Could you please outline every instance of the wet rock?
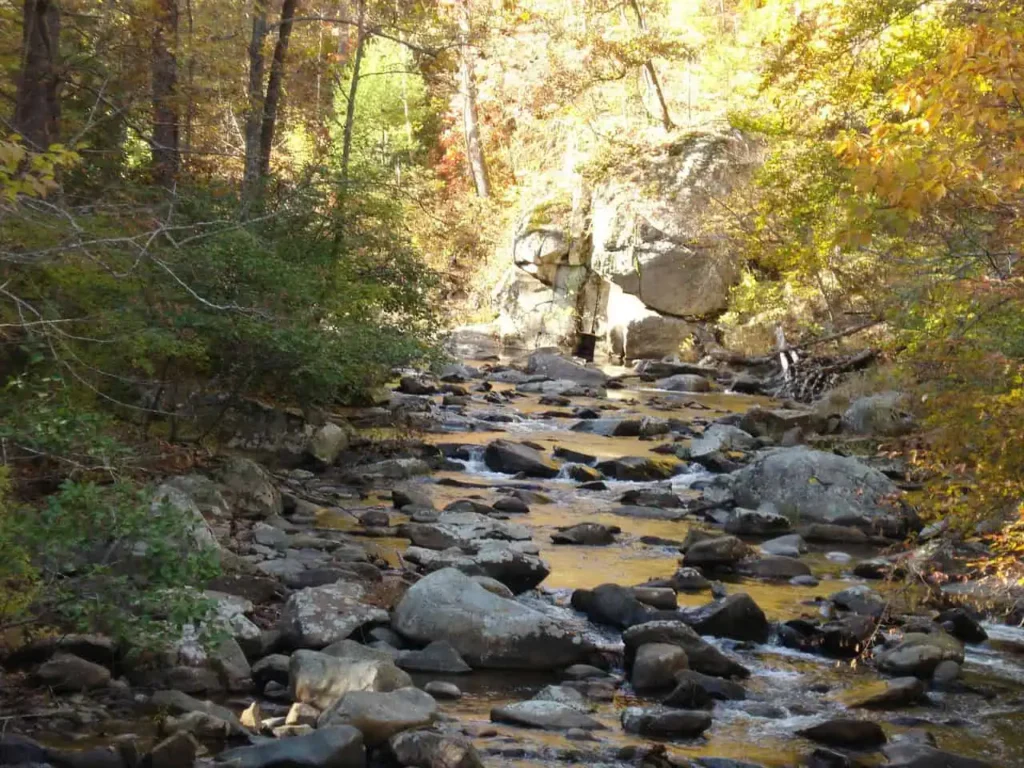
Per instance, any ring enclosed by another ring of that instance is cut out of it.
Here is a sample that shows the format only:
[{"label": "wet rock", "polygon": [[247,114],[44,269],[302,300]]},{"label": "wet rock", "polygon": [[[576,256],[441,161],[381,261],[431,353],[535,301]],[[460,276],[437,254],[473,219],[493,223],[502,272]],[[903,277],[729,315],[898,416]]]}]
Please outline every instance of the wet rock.
[{"label": "wet rock", "polygon": [[411,685],[411,678],[389,661],[360,661],[335,658],[315,651],[299,650],[291,656],[289,672],[289,691],[293,700],[311,704],[322,710],[328,708],[346,694],[353,691],[388,692]]},{"label": "wet rock", "polygon": [[465,543],[462,538],[440,526],[433,524],[426,524],[411,522],[400,524],[397,528],[396,533],[399,537],[409,539],[412,546],[435,550],[444,550],[454,547],[458,547]]},{"label": "wet rock", "polygon": [[873,558],[857,563],[853,569],[853,574],[860,578],[874,580],[881,580],[886,579],[896,574],[899,569],[893,562],[885,558]]},{"label": "wet rock", "polygon": [[861,585],[857,585],[830,595],[829,599],[840,609],[860,615],[878,618],[884,613],[887,603],[883,597],[868,587]]},{"label": "wet rock", "polygon": [[672,587],[678,591],[683,592],[696,592],[705,590],[710,588],[710,582],[697,568],[684,566],[678,569],[670,581]]},{"label": "wet rock", "polygon": [[678,646],[686,652],[690,668],[707,675],[726,678],[734,677],[743,678],[749,677],[750,673],[748,669],[703,639],[689,626],[681,621],[664,621],[658,620],[636,625],[624,631],[623,640],[625,646],[627,666],[631,662],[638,648],[646,643],[664,643]]},{"label": "wet rock", "polygon": [[712,718],[707,712],[676,709],[630,707],[623,711],[621,718],[622,726],[626,732],[650,738],[695,738],[711,727]]},{"label": "wet rock", "polygon": [[1,733],[0,738],[0,765],[7,766],[43,766],[49,763],[50,751],[29,737],[13,733]]},{"label": "wet rock", "polygon": [[391,493],[393,505],[397,509],[402,509],[408,506],[415,506],[420,508],[429,509],[433,508],[433,503],[429,493],[424,490],[417,488],[406,488],[404,489],[393,489]]},{"label": "wet rock", "polygon": [[59,652],[36,670],[36,676],[42,684],[58,692],[84,691],[107,686],[111,679],[111,673],[107,668],[88,661],[70,653]]},{"label": "wet rock", "polygon": [[659,610],[675,610],[678,606],[678,598],[675,590],[668,587],[661,587],[640,586],[631,588],[634,597],[642,603]]},{"label": "wet rock", "polygon": [[871,721],[843,718],[836,718],[796,732],[800,735],[810,740],[830,746],[860,749],[868,749],[877,747],[887,742],[884,731],[878,724]]},{"label": "wet rock", "polygon": [[625,481],[646,482],[662,480],[667,480],[684,469],[683,464],[674,459],[663,457],[624,457],[618,459],[603,461],[597,464],[597,469],[606,476],[618,480]]},{"label": "wet rock", "polygon": [[424,686],[424,690],[438,700],[459,700],[462,696],[462,692],[455,684],[445,681],[430,681]]},{"label": "wet rock", "polygon": [[348,693],[333,706],[322,714],[319,723],[319,729],[341,725],[351,725],[360,731],[367,746],[378,746],[402,731],[417,729],[430,725],[437,717],[438,710],[436,701],[427,693],[411,686],[390,692],[378,692],[356,691]]},{"label": "wet rock", "polygon": [[386,610],[361,602],[366,590],[358,582],[342,582],[299,590],[291,595],[282,610],[279,625],[286,642],[294,647],[318,649],[349,636],[359,628],[374,623],[386,623],[389,618]]},{"label": "wet rock", "polygon": [[528,554],[510,542],[485,540],[475,544],[476,552],[469,553],[457,548],[451,548],[440,552],[416,547],[406,549],[406,559],[421,566],[429,572],[446,569],[455,568],[471,576],[487,576],[500,582],[516,594],[532,589],[542,582],[550,572],[548,565],[536,555]]},{"label": "wet rock", "polygon": [[398,765],[408,768],[484,768],[484,764],[472,743],[463,737],[451,734],[444,734],[431,731],[406,731],[392,736],[388,743],[388,750]]},{"label": "wet rock", "polygon": [[526,606],[491,593],[458,570],[446,569],[428,575],[407,591],[393,613],[393,628],[418,644],[446,639],[473,668],[550,669],[567,666],[586,659],[591,647],[569,627]]},{"label": "wet rock", "polygon": [[358,519],[360,524],[365,527],[386,527],[390,525],[390,515],[384,510],[377,509],[370,510],[359,515]]},{"label": "wet rock", "polygon": [[932,683],[939,687],[949,686],[959,678],[961,673],[961,668],[959,664],[951,660],[947,659],[940,662],[936,667],[932,676]]},{"label": "wet rock", "polygon": [[536,450],[520,443],[516,443],[505,440],[497,440],[490,443],[484,451],[484,460],[488,468],[494,471],[509,474],[523,473],[529,476],[545,478],[553,478],[557,476],[560,470],[559,465]]},{"label": "wet rock", "polygon": [[490,714],[491,722],[504,723],[523,727],[550,730],[566,730],[572,728],[587,730],[596,730],[605,728],[600,722],[581,712],[576,708],[556,701],[530,700],[510,704],[492,709]]},{"label": "wet rock", "polygon": [[281,494],[269,472],[254,461],[241,457],[231,457],[218,472],[218,478],[223,486],[223,493],[239,517],[265,518],[283,513],[283,503]]},{"label": "wet rock", "polygon": [[602,480],[603,476],[598,470],[583,464],[565,464],[564,469],[569,478],[580,483],[587,483],[598,482]]},{"label": "wet rock", "polygon": [[201,747],[192,735],[184,732],[179,732],[154,745],[147,758],[149,768],[186,768],[193,765]]},{"label": "wet rock", "polygon": [[749,466],[732,475],[732,487],[738,505],[755,508],[761,503],[770,502],[784,515],[807,522],[834,523],[846,519],[887,517],[894,512],[889,499],[898,496],[898,489],[885,475],[854,458],[800,447],[773,449],[764,454]]},{"label": "wet rock", "polygon": [[202,701],[179,691],[156,691],[150,699],[149,706],[154,710],[175,715],[199,714],[213,718],[227,725],[229,730],[241,732],[242,728],[240,722],[231,710],[209,701]]},{"label": "wet rock", "polygon": [[731,567],[749,555],[752,550],[735,536],[727,535],[704,538],[685,547],[683,562],[687,567],[708,568]]},{"label": "wet rock", "polygon": [[700,634],[765,643],[770,633],[770,625],[764,613],[751,597],[744,593],[737,593],[698,608],[683,612],[683,621],[689,625]]},{"label": "wet rock", "polygon": [[774,555],[770,555],[754,559],[741,561],[737,566],[737,570],[741,573],[763,579],[770,580],[788,580],[802,576],[808,576],[812,573],[808,565],[794,558]]},{"label": "wet rock", "polygon": [[820,582],[817,578],[810,574],[803,574],[805,575],[800,575],[790,578],[788,583],[794,586],[813,587],[818,586]]},{"label": "wet rock", "polygon": [[611,513],[621,516],[642,519],[667,520],[673,521],[677,520],[681,520],[686,517],[686,512],[682,509],[636,506],[620,506],[611,510]]},{"label": "wet rock", "polygon": [[442,674],[459,674],[471,672],[471,668],[462,658],[454,647],[445,640],[432,642],[422,650],[404,651],[398,657],[396,663],[402,669],[413,672],[424,672]]},{"label": "wet rock", "polygon": [[849,543],[853,544],[864,543],[868,542],[868,536],[862,529],[842,525],[826,523],[813,523],[800,528],[801,535],[808,541],[818,542]]},{"label": "wet rock", "polygon": [[912,676],[929,679],[941,661],[949,660],[961,665],[964,660],[964,650],[962,644],[951,636],[940,632],[927,634],[917,633],[907,633],[897,645],[878,654],[877,659],[879,669],[888,674],[903,676]]},{"label": "wet rock", "polygon": [[603,386],[609,378],[602,372],[594,368],[590,368],[555,353],[539,351],[530,355],[526,367],[526,373],[533,375],[542,375],[552,379],[568,380],[573,382],[596,386]]},{"label": "wet rock", "polygon": [[758,445],[757,440],[751,435],[735,426],[723,424],[711,424],[700,437],[692,440],[688,451],[691,458],[698,458],[725,451],[748,451],[756,449]]},{"label": "wet rock", "polygon": [[637,648],[631,671],[631,682],[637,693],[642,693],[667,689],[674,685],[674,679],[677,672],[688,669],[688,659],[685,651],[678,646],[658,643],[648,643]]},{"label": "wet rock", "polygon": [[605,546],[615,542],[614,536],[622,531],[618,526],[608,526],[596,523],[581,523],[570,527],[558,529],[558,533],[551,535],[552,543],[559,544],[593,546]]},{"label": "wet rock", "polygon": [[669,695],[662,702],[665,706],[688,710],[713,709],[713,699],[705,688],[692,679],[685,678],[675,682],[675,686]]},{"label": "wet rock", "polygon": [[681,508],[685,506],[683,500],[675,493],[650,489],[631,489],[623,494],[619,500],[623,505],[653,507],[667,509]]},{"label": "wet rock", "polygon": [[564,679],[571,680],[583,680],[606,677],[606,671],[588,664],[574,664],[563,670],[562,675]]},{"label": "wet rock", "polygon": [[790,527],[790,520],[769,508],[762,507],[756,510],[738,508],[733,510],[726,521],[724,528],[727,533],[739,536],[774,536],[787,532]]},{"label": "wet rock", "polygon": [[821,652],[828,656],[839,658],[851,658],[859,655],[875,631],[876,622],[873,618],[851,614],[829,622],[819,627],[802,620],[794,620],[780,626],[780,639],[784,645],[811,652]]},{"label": "wet rock", "polygon": [[365,645],[350,639],[345,639],[331,644],[322,649],[320,653],[339,659],[350,661],[367,661],[392,663],[398,651],[394,649],[390,650],[383,650]]},{"label": "wet rock", "polygon": [[266,741],[256,745],[232,749],[218,755],[216,763],[229,765],[233,768],[365,768],[365,753],[362,734],[355,728],[342,726],[322,728],[308,735],[274,741]]},{"label": "wet rock", "polygon": [[[731,700],[744,700],[746,696],[746,689],[740,684],[729,680],[700,673],[694,670],[684,670],[676,673],[675,680],[677,687],[686,684],[679,692],[680,697],[694,694],[686,692],[693,687],[700,688],[710,699],[726,701]],[[674,691],[664,702],[667,706],[679,706],[683,708],[690,708],[672,702],[677,693]]]},{"label": "wet rock", "polygon": [[901,741],[884,746],[882,752],[888,760],[887,764],[888,768],[992,768],[992,764],[987,762],[940,750],[931,745],[909,741]]},{"label": "wet rock", "polygon": [[654,388],[675,392],[700,393],[712,391],[713,387],[712,382],[703,376],[691,374],[678,374],[654,381]]},{"label": "wet rock", "polygon": [[977,620],[972,617],[965,608],[954,608],[943,612],[935,619],[939,623],[948,626],[951,635],[966,643],[982,643],[989,637],[987,633]]},{"label": "wet rock", "polygon": [[587,705],[583,694],[579,691],[565,685],[549,685],[544,688],[533,697],[532,701],[553,701],[576,709],[582,712],[587,712]]},{"label": "wet rock", "polygon": [[528,504],[523,500],[513,496],[509,496],[498,500],[492,505],[494,510],[508,514],[528,514],[530,511]]},{"label": "wet rock", "polygon": [[603,584],[592,590],[577,589],[572,593],[571,604],[573,608],[586,614],[590,620],[596,623],[624,629],[648,620],[652,612],[650,608],[636,599],[630,588],[614,584]]},{"label": "wet rock", "polygon": [[915,677],[902,677],[858,685],[836,696],[837,700],[849,708],[866,708],[881,709],[898,708],[919,702],[925,697],[926,683]]}]

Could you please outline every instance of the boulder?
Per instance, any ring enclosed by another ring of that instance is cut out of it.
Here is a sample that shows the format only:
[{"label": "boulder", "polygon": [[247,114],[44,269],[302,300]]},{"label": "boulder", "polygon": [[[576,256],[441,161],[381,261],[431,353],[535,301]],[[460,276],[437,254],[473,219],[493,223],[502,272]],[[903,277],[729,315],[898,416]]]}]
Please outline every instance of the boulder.
[{"label": "boulder", "polygon": [[669,581],[672,588],[681,592],[699,592],[710,588],[710,581],[703,575],[699,569],[692,567],[684,566],[679,568]]},{"label": "boulder", "polygon": [[[746,696],[746,691],[742,685],[733,681],[700,673],[694,670],[687,669],[676,673],[675,681],[678,686],[685,686],[684,691],[680,691],[680,697],[694,694],[685,691],[693,687],[701,689],[709,699],[726,701],[731,700],[744,700]],[[672,702],[676,696],[676,690],[663,701],[668,706],[679,706],[683,708],[690,708]]]},{"label": "boulder", "polygon": [[648,620],[652,612],[650,608],[639,601],[630,588],[614,584],[602,584],[592,590],[578,589],[573,592],[570,602],[573,608],[586,614],[592,622],[624,629]]},{"label": "boulder", "polygon": [[701,607],[684,611],[682,620],[700,634],[759,642],[765,642],[770,634],[770,625],[764,613],[749,595],[742,593],[737,593]]},{"label": "boulder", "polygon": [[285,642],[294,647],[320,649],[334,642],[348,637],[359,628],[374,623],[386,623],[389,618],[387,610],[361,602],[366,590],[358,583],[340,581],[333,584],[302,589],[292,594],[282,609],[279,625]]},{"label": "boulder", "polygon": [[765,409],[755,406],[742,415],[738,423],[741,429],[755,437],[767,438],[780,443],[786,434],[798,430],[804,434],[812,434],[826,431],[828,427],[828,420],[812,410],[789,409]]},{"label": "boulder", "polygon": [[637,693],[643,693],[671,688],[674,684],[676,673],[688,669],[688,659],[685,651],[680,646],[658,643],[649,643],[639,647],[636,651],[631,672],[631,682]]},{"label": "boulder", "polygon": [[567,730],[571,728],[577,728],[585,730],[595,730],[605,728],[601,723],[573,706],[550,700],[530,700],[510,704],[492,709],[490,715],[491,721],[524,727],[551,730]]},{"label": "boulder", "polygon": [[749,677],[749,670],[700,637],[691,627],[681,621],[665,620],[658,620],[632,626],[623,632],[627,665],[632,662],[638,648],[649,643],[660,643],[678,646],[686,652],[690,668],[707,675],[726,678],[734,677],[743,678]]},{"label": "boulder", "polygon": [[341,726],[322,728],[310,734],[281,740],[268,740],[252,746],[241,747],[225,751],[218,755],[216,762],[236,768],[365,768],[366,756],[361,733],[354,727]]},{"label": "boulder", "polygon": [[676,494],[669,491],[645,488],[627,490],[618,500],[624,505],[629,505],[671,509],[686,507],[684,501]]},{"label": "boulder", "polygon": [[570,627],[520,603],[493,594],[458,570],[445,569],[428,575],[408,590],[393,613],[392,627],[408,639],[423,644],[438,640],[447,640],[472,667],[520,669],[555,669],[586,660],[592,648]]},{"label": "boulder", "polygon": [[927,684],[915,677],[901,677],[893,679],[858,685],[841,693],[835,699],[850,709],[865,708],[881,709],[896,708],[917,703],[924,698]]},{"label": "boulder", "polygon": [[935,633],[908,633],[893,647],[879,653],[877,659],[879,669],[888,674],[903,676],[913,676],[926,679],[931,677],[939,663],[947,659],[961,665],[964,660],[964,646],[955,638],[942,632]]},{"label": "boulder", "polygon": [[210,520],[229,520],[232,515],[232,508],[222,492],[222,487],[207,476],[197,473],[172,477],[167,479],[164,484],[180,491],[190,498],[205,519]]},{"label": "boulder", "polygon": [[553,380],[568,380],[577,383],[601,387],[607,382],[608,378],[602,371],[583,365],[554,352],[541,350],[531,354],[527,361],[526,370],[527,374],[541,375]]},{"label": "boulder", "polygon": [[617,526],[608,526],[596,523],[581,523],[570,527],[559,529],[557,533],[551,536],[552,542],[556,544],[561,544],[591,546],[604,546],[614,543],[614,536],[622,530]]},{"label": "boulder", "polygon": [[323,466],[333,465],[340,453],[349,447],[352,431],[334,423],[328,422],[315,431],[308,444],[307,451],[316,463]]},{"label": "boulder", "polygon": [[944,751],[928,744],[912,741],[902,741],[886,745],[882,751],[888,761],[886,764],[887,768],[993,768],[993,764],[988,762]]},{"label": "boulder", "polygon": [[606,307],[606,322],[611,353],[627,361],[648,358],[659,358],[680,353],[684,346],[699,338],[701,330],[698,326],[683,319],[664,315],[649,309],[637,297],[624,293],[613,285],[609,289]]},{"label": "boulder", "polygon": [[[219,552],[220,548],[212,529],[203,516],[198,506],[188,494],[170,483],[164,483],[156,488],[151,499],[150,512],[155,517],[171,514],[175,516],[177,524],[185,526],[187,537],[186,546],[201,550]],[[136,542],[132,548],[132,554],[138,557],[145,557],[146,545],[142,542]]]},{"label": "boulder", "polygon": [[687,513],[684,509],[678,508],[674,509],[670,508],[626,505],[612,509],[610,513],[621,516],[641,519],[664,520],[675,521],[684,519]]},{"label": "boulder", "polygon": [[954,608],[941,612],[936,619],[938,623],[947,627],[952,635],[962,642],[975,644],[983,642],[988,638],[988,634],[978,621],[963,608]]},{"label": "boulder", "polygon": [[674,611],[678,606],[678,597],[674,588],[667,587],[637,586],[631,588],[631,592],[637,600],[644,604],[659,610],[665,610]]},{"label": "boulder", "polygon": [[399,654],[396,661],[397,666],[407,671],[443,674],[459,674],[471,672],[471,668],[463,659],[456,649],[446,641],[434,641],[421,650],[404,651]]},{"label": "boulder", "polygon": [[235,513],[239,516],[262,519],[283,513],[283,503],[281,494],[269,472],[260,465],[249,459],[237,456],[230,458],[218,472],[218,478],[223,486],[225,496],[232,505]]},{"label": "boulder", "polygon": [[788,580],[798,577],[811,575],[811,570],[808,565],[795,558],[775,555],[769,555],[753,559],[741,561],[736,569],[743,574],[767,580]]},{"label": "boulder", "polygon": [[462,696],[462,692],[455,684],[445,681],[430,681],[424,685],[424,690],[438,700],[459,700]]},{"label": "boulder", "polygon": [[813,741],[831,746],[858,749],[868,749],[877,747],[887,742],[884,731],[876,722],[846,718],[838,718],[798,731],[798,734]]},{"label": "boulder", "polygon": [[360,731],[367,746],[374,747],[384,743],[394,735],[403,731],[421,728],[429,725],[436,719],[438,712],[437,704],[433,697],[417,688],[406,687],[390,692],[353,691],[347,694],[321,715],[319,722],[319,730],[340,725],[350,725]]},{"label": "boulder", "polygon": [[739,536],[768,537],[782,534],[789,530],[791,525],[789,519],[769,508],[762,508],[756,510],[739,508],[733,509],[726,521],[724,528],[727,533]]},{"label": "boulder", "polygon": [[701,436],[692,440],[688,451],[690,456],[694,458],[705,456],[724,451],[750,451],[758,447],[757,440],[751,435],[739,428],[731,425],[721,424],[711,424]]},{"label": "boulder", "polygon": [[887,601],[875,591],[864,585],[857,585],[832,594],[829,598],[840,610],[848,611],[859,615],[877,618],[882,616],[887,606]]},{"label": "boulder", "polygon": [[352,660],[335,658],[315,651],[299,650],[292,655],[289,668],[289,694],[294,701],[312,704],[322,710],[327,709],[346,694],[352,691],[387,692],[412,685],[409,675],[395,666],[391,661],[371,660]]},{"label": "boulder", "polygon": [[81,658],[71,653],[59,652],[36,670],[36,676],[41,683],[57,692],[84,691],[107,686],[111,679],[111,673],[107,668]]},{"label": "boulder", "polygon": [[846,457],[798,446],[768,451],[751,464],[732,475],[732,489],[739,506],[755,508],[766,501],[773,504],[781,514],[800,522],[834,523],[844,521],[889,517],[893,512],[891,500],[898,495],[898,489],[887,476],[852,457]]},{"label": "boulder", "polygon": [[856,434],[886,436],[897,436],[906,434],[914,428],[914,419],[906,410],[906,396],[898,392],[886,392],[855,399],[843,414],[842,425],[845,430]]},{"label": "boulder", "polygon": [[388,742],[388,750],[397,764],[406,768],[485,768],[480,756],[469,740],[462,736],[423,730],[401,732],[391,737]]},{"label": "boulder", "polygon": [[510,542],[486,540],[475,544],[476,552],[468,553],[456,547],[439,552],[415,547],[407,549],[405,553],[406,559],[421,566],[429,572],[451,568],[455,568],[471,576],[484,576],[494,579],[503,584],[516,594],[532,589],[541,583],[550,572],[548,565],[536,555],[528,554]]},{"label": "boulder", "polygon": [[761,543],[760,550],[769,555],[796,558],[807,551],[807,544],[799,534],[786,534]]},{"label": "boulder", "polygon": [[516,443],[501,439],[491,442],[486,448],[484,454],[484,461],[490,470],[510,474],[524,473],[529,476],[547,478],[553,478],[557,476],[560,470],[559,465],[536,450],[520,443]]},{"label": "boulder", "polygon": [[177,732],[153,746],[149,753],[147,762],[148,768],[180,768],[192,766],[201,747],[197,741],[191,734],[184,732]]},{"label": "boulder", "polygon": [[749,555],[752,550],[735,536],[727,535],[705,538],[690,545],[685,548],[683,562],[687,567],[708,568],[731,567]]},{"label": "boulder", "polygon": [[411,375],[402,376],[399,383],[398,391],[404,394],[420,396],[426,395],[428,396],[437,393],[438,389],[437,382],[428,376],[420,374],[409,374]]},{"label": "boulder", "polygon": [[621,718],[622,726],[626,732],[649,738],[679,738],[686,739],[698,737],[711,726],[712,720],[708,712],[665,708],[652,708],[630,707],[623,711]]},{"label": "boulder", "polygon": [[689,374],[678,374],[653,382],[656,389],[675,392],[694,393],[703,393],[712,391],[713,387],[712,382],[702,376]]},{"label": "boulder", "polygon": [[608,460],[598,463],[596,468],[606,476],[618,480],[626,481],[643,482],[666,480],[677,474],[684,469],[684,465],[673,458],[661,457],[625,457],[617,459]]}]

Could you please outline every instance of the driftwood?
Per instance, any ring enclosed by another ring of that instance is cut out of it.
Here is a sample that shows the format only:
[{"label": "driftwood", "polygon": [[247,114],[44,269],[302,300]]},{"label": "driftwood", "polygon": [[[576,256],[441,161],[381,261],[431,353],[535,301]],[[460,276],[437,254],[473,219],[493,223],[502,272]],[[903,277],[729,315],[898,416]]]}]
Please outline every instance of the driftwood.
[{"label": "driftwood", "polygon": [[797,344],[783,346],[770,354],[758,356],[744,356],[721,349],[709,351],[708,355],[716,361],[736,366],[749,367],[756,367],[778,363],[778,355],[804,350],[851,336],[879,325],[882,321],[876,320],[856,326],[822,337]]}]

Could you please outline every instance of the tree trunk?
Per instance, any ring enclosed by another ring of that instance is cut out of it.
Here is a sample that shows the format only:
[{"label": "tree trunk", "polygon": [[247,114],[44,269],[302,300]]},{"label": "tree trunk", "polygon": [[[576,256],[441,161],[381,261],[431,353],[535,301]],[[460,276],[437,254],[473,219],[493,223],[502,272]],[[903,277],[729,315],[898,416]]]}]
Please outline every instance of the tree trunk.
[{"label": "tree trunk", "polygon": [[480,137],[476,87],[472,50],[469,43],[471,29],[469,0],[461,0],[459,17],[460,37],[460,87],[463,104],[463,117],[467,159],[477,195],[484,198],[490,197],[490,181],[485,157]]},{"label": "tree trunk", "polygon": [[[645,78],[656,97],[663,126],[666,131],[672,130],[675,126],[670,115],[667,104],[653,60],[648,59],[644,65]],[[640,32],[646,32],[647,28],[646,23],[639,0],[630,0],[630,4],[636,17]]]},{"label": "tree trunk", "polygon": [[20,75],[18,79],[13,127],[31,147],[43,151],[58,138],[60,112],[58,93],[60,78],[57,70],[59,59],[60,11],[56,0],[24,0]]},{"label": "tree trunk", "polygon": [[260,174],[263,178],[268,175],[278,112],[283,91],[284,69],[289,41],[298,0],[284,0],[282,8],[278,37],[272,60],[264,105],[260,139]]},{"label": "tree trunk", "polygon": [[248,101],[244,137],[245,151],[243,185],[243,194],[248,199],[252,198],[260,185],[260,140],[263,118],[263,83],[264,63],[263,46],[267,33],[266,0],[254,0],[253,13],[252,32],[248,51],[249,63]]},{"label": "tree trunk", "polygon": [[158,0],[153,39],[152,71],[153,126],[151,142],[154,181],[163,186],[170,185],[178,172],[180,159],[179,142],[179,118],[177,98],[178,68],[176,55],[178,32],[178,11],[177,0]]},{"label": "tree trunk", "polygon": [[[343,148],[341,174],[343,183],[347,182],[349,170],[355,115],[356,100],[360,77],[365,45],[365,37],[364,26],[366,5],[365,0],[360,0],[359,4],[357,26],[357,41],[347,105],[343,137]],[[345,194],[344,186],[341,194]]]}]

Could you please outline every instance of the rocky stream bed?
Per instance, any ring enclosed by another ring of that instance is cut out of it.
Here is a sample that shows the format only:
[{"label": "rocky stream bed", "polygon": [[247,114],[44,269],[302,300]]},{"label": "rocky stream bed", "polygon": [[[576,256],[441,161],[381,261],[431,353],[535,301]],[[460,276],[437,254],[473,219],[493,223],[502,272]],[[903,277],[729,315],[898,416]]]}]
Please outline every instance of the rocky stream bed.
[{"label": "rocky stream bed", "polygon": [[535,355],[521,368],[492,361],[446,367],[440,377],[405,376],[388,407],[344,413],[355,427],[390,430],[396,419],[425,432],[423,441],[400,441],[394,455],[361,453],[347,429],[330,423],[311,436],[305,467],[273,473],[239,455],[209,471],[168,480],[158,495],[195,516],[195,544],[220,546],[226,574],[208,592],[233,637],[208,650],[186,636],[170,654],[128,655],[103,637],[40,639],[5,660],[0,764],[174,768],[201,763],[266,768],[345,768],[367,764],[452,768],[481,766],[939,766],[1024,765],[1024,629],[987,620],[940,591],[887,577],[915,572],[934,552],[899,543],[920,526],[901,496],[899,466],[831,451],[829,439],[860,428],[858,413],[833,418],[752,395],[757,383],[692,366],[660,363],[615,377],[553,355]]}]

